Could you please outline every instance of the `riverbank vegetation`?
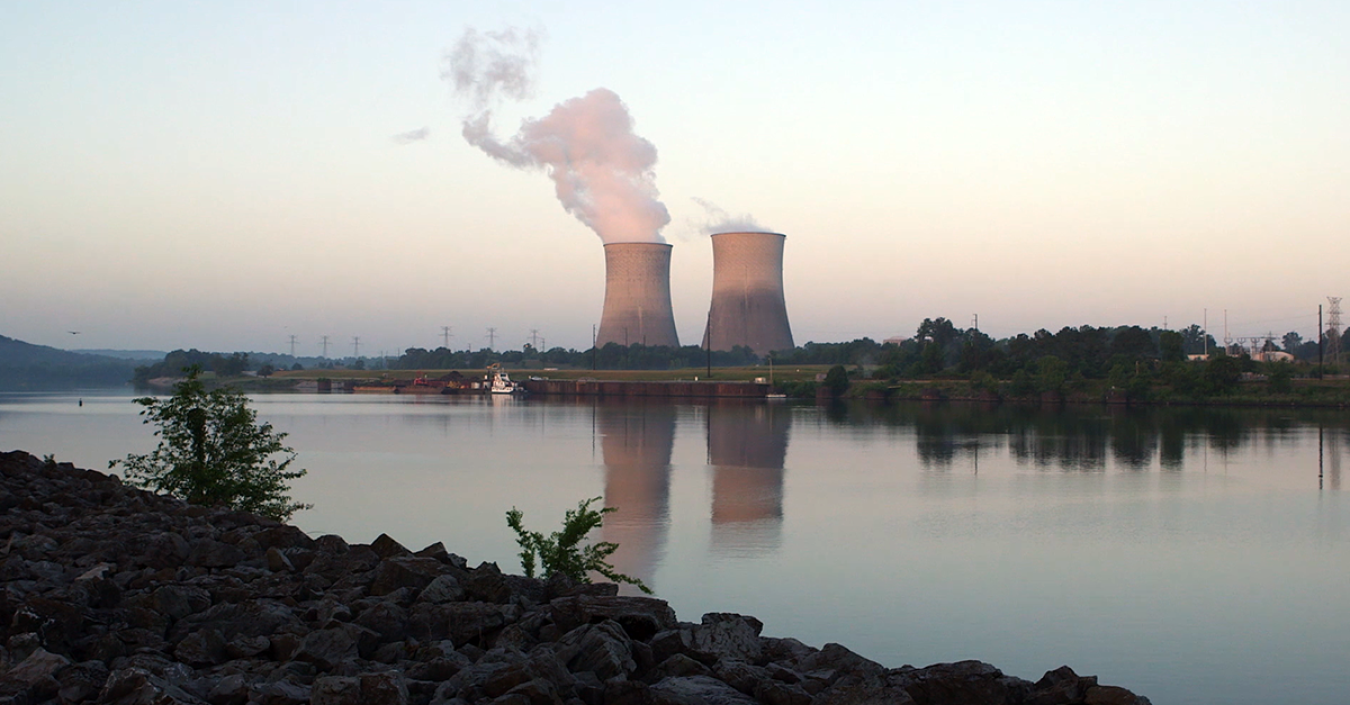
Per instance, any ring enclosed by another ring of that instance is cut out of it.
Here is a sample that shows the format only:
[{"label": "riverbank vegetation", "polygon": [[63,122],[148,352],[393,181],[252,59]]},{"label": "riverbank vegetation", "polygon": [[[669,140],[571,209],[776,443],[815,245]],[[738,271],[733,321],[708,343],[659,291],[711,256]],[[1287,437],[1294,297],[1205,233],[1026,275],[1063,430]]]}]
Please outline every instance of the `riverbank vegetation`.
[{"label": "riverbank vegetation", "polygon": [[[1014,399],[1035,401],[1188,404],[1350,405],[1350,382],[1339,360],[1321,355],[1337,340],[1328,330],[1329,341],[1304,340],[1296,331],[1259,340],[1249,347],[1223,346],[1196,324],[1176,331],[1136,326],[1097,327],[1086,325],[996,339],[975,328],[959,329],[948,318],[924,319],[912,337],[878,342],[868,338],[832,343],[813,342],[760,357],[744,346],[728,351],[707,351],[695,345],[676,347],[608,344],[596,349],[535,348],[528,344],[511,351],[409,348],[395,357],[302,358],[270,353],[173,351],[160,361],[135,368],[134,385],[168,388],[190,364],[200,366],[207,384],[227,382],[255,391],[290,389],[300,381],[391,380],[447,375],[454,371],[476,380],[489,365],[500,365],[517,377],[538,376],[553,379],[771,381],[776,390],[793,397],[838,396],[908,399]],[[836,367],[841,369],[827,383],[826,376]]]},{"label": "riverbank vegetation", "polygon": [[289,495],[289,482],[307,474],[303,469],[290,469],[297,454],[282,442],[287,434],[276,432],[269,422],[259,424],[243,393],[227,386],[209,390],[200,378],[200,368],[188,367],[185,379],[174,385],[173,394],[165,398],[145,397],[135,399],[146,424],[153,424],[160,441],[156,449],[149,454],[132,454],[109,463],[109,469],[121,467],[128,484],[177,497],[192,504],[227,507],[283,521],[310,505],[293,501]]}]

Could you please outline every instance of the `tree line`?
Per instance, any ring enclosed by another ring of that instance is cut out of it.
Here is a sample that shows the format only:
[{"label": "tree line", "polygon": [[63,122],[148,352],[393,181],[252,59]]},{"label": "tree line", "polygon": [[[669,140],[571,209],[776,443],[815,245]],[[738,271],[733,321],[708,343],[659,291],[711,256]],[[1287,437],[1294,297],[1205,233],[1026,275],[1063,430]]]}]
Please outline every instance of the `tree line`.
[{"label": "tree line", "polygon": [[[891,381],[946,377],[993,384],[990,380],[1010,381],[1015,394],[1062,390],[1065,384],[1077,380],[1108,380],[1113,387],[1138,390],[1161,381],[1186,394],[1214,393],[1233,384],[1245,372],[1267,372],[1277,379],[1294,374],[1279,365],[1263,367],[1241,354],[1232,355],[1196,324],[1176,331],[1136,326],[1067,326],[1054,333],[1044,329],[997,340],[975,328],[959,328],[946,318],[925,318],[910,339],[882,342],[865,337],[846,342],[812,343],[772,353],[773,363],[785,365],[837,365],[849,368],[852,376]],[[305,360],[309,367],[371,369],[481,369],[493,364],[514,367],[615,370],[656,370],[764,364],[767,360],[745,347],[710,352],[697,345],[673,347],[610,343],[598,348],[580,350],[563,348],[537,349],[527,343],[519,350],[466,350],[410,348],[397,357]],[[162,362],[136,369],[135,382],[172,375],[193,364],[227,378],[251,370],[266,375],[276,369],[301,369],[306,366],[287,355],[203,352],[195,350],[170,352]],[[1318,344],[1291,332],[1265,346],[1266,351],[1282,349],[1302,361],[1317,360]],[[1187,356],[1209,352],[1209,362],[1189,363]]]}]

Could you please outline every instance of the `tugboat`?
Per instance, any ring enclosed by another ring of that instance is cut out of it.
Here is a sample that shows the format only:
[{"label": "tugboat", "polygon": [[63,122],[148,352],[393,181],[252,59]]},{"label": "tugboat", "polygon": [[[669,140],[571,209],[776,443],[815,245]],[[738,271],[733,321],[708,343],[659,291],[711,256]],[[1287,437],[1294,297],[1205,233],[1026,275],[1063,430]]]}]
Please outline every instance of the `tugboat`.
[{"label": "tugboat", "polygon": [[494,363],[488,367],[490,375],[489,393],[496,395],[508,395],[526,392],[524,388],[518,383],[510,379],[508,374],[498,363]]}]

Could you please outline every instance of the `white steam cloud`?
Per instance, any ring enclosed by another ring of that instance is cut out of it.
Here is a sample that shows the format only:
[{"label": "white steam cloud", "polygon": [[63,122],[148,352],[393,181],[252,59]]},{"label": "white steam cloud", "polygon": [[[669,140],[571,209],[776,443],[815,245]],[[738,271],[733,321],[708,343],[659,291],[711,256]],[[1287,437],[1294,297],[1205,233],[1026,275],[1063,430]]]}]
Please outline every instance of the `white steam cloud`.
[{"label": "white steam cloud", "polygon": [[470,28],[447,56],[442,77],[453,85],[456,94],[473,108],[463,122],[462,134],[468,142],[493,158],[520,169],[543,169],[554,182],[556,195],[565,209],[598,234],[605,244],[624,242],[664,242],[659,231],[671,221],[668,211],[658,199],[653,170],[658,156],[654,144],[633,133],[633,121],[624,103],[610,89],[598,88],[557,105],[546,117],[524,120],[517,134],[501,140],[492,133],[493,108],[504,98],[518,100],[531,96],[533,88],[533,70],[537,62],[538,37],[533,33],[513,30],[482,34]]},{"label": "white steam cloud", "polygon": [[703,235],[710,235],[727,232],[774,232],[759,223],[751,214],[731,214],[717,205],[708,200],[696,197],[691,197],[693,201],[703,208],[705,212],[705,220],[697,227]]},{"label": "white steam cloud", "polygon": [[405,145],[426,140],[430,136],[430,131],[429,127],[424,127],[397,134],[392,136],[392,141],[400,145]]}]

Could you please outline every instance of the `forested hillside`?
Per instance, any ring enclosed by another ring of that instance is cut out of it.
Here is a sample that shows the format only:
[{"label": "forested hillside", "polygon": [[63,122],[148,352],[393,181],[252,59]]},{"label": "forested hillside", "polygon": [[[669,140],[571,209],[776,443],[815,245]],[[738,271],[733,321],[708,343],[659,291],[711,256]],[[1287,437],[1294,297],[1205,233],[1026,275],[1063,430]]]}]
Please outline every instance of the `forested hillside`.
[{"label": "forested hillside", "polygon": [[9,391],[44,390],[85,387],[101,387],[122,385],[130,381],[135,367],[135,361],[96,355],[75,353],[46,346],[36,345],[0,335],[0,390]]}]

